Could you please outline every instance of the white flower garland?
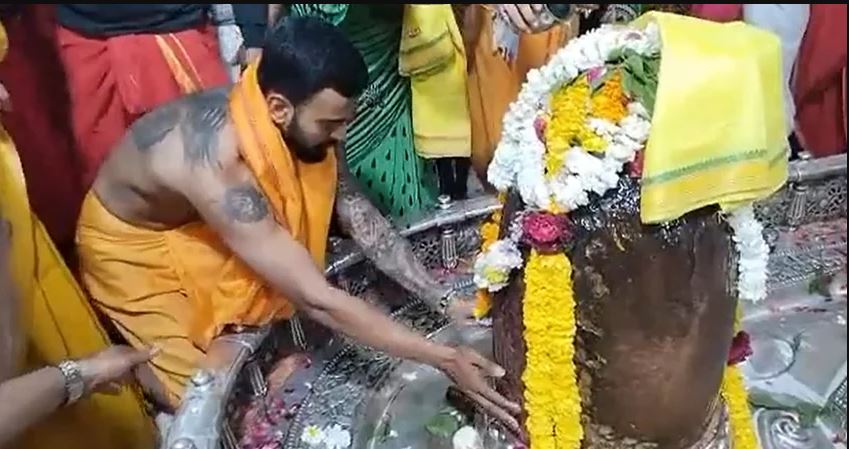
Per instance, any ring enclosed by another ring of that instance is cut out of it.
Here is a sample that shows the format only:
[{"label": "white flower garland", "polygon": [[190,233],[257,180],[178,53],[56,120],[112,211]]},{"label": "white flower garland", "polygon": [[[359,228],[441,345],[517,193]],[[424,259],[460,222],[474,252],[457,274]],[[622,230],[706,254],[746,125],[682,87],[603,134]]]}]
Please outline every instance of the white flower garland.
[{"label": "white flower garland", "polygon": [[660,37],[657,25],[650,25],[644,30],[611,26],[604,26],[573,41],[556,53],[548,64],[530,72],[517,100],[511,106],[505,116],[502,137],[488,171],[488,180],[501,191],[516,187],[528,207],[552,211],[555,206],[561,210],[574,210],[589,203],[589,193],[602,195],[618,184],[618,176],[626,163],[631,162],[638,151],[642,149],[649,135],[650,123],[647,111],[637,102],[628,105],[628,115],[619,123],[615,124],[599,118],[588,118],[587,125],[605,141],[604,157],[598,158],[579,146],[568,149],[561,171],[554,176],[546,178],[544,164],[545,144],[540,141],[534,126],[535,119],[548,109],[549,94],[588,70],[605,66],[613,52],[629,49],[643,56],[657,55],[660,51]]},{"label": "white flower garland", "polygon": [[[604,26],[572,41],[554,55],[549,63],[541,68],[530,71],[518,97],[505,115],[502,137],[488,171],[488,180],[502,193],[515,187],[529,209],[572,211],[589,203],[591,193],[601,196],[617,185],[621,171],[645,145],[651,130],[649,114],[639,102],[628,104],[628,115],[617,124],[598,118],[588,117],[587,126],[603,139],[606,145],[600,159],[577,145],[567,150],[562,170],[552,177],[545,174],[545,144],[541,142],[534,125],[535,120],[549,109],[550,93],[589,70],[605,66],[613,52],[629,49],[643,56],[654,56],[661,52],[661,41],[658,26],[651,24],[643,30],[616,26]],[[728,220],[734,231],[735,248],[739,256],[738,297],[743,300],[756,302],[766,297],[767,269],[769,250],[763,238],[763,227],[755,217],[751,206],[746,206],[729,215]],[[494,292],[506,287],[510,271],[523,265],[517,243],[522,235],[511,232],[509,238],[496,242],[477,258],[474,269],[476,283],[479,288]]]},{"label": "white flower garland", "polygon": [[769,248],[763,236],[763,226],[756,218],[752,206],[748,205],[740,208],[729,214],[727,220],[734,232],[733,238],[738,256],[738,278],[737,285],[738,299],[753,302],[758,302],[767,296],[768,263],[769,257]]}]

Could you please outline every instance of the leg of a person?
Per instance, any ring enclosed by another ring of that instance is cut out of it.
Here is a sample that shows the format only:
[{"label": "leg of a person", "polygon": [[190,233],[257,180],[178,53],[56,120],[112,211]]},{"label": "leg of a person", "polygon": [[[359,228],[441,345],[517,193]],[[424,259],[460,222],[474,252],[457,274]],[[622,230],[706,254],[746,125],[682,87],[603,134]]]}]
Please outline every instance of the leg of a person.
[{"label": "leg of a person", "polygon": [[157,378],[166,388],[171,403],[166,405],[175,406],[179,404],[189,377],[193,374],[205,354],[189,340],[186,331],[186,323],[191,322],[191,312],[187,298],[180,291],[145,297],[130,310],[119,310],[105,306],[99,308],[105,314],[131,346],[139,348],[155,346],[161,351],[150,363]]},{"label": "leg of a person", "polygon": [[121,137],[131,122],[120,94],[112,59],[106,39],[96,39],[83,37],[69,30],[59,27],[57,31],[57,38],[60,56],[66,73],[70,97],[73,128],[81,165],[81,186],[86,192],[93,182],[100,165],[107,155],[110,149]]},{"label": "leg of a person", "polygon": [[466,199],[468,194],[468,188],[469,176],[471,165],[471,158],[453,158],[454,166],[454,178],[455,182],[452,197],[455,200],[459,200]]},{"label": "leg of a person", "polygon": [[452,192],[455,184],[455,173],[453,159],[451,158],[437,158],[435,161],[439,184],[439,191],[440,195],[445,195],[452,196]]}]

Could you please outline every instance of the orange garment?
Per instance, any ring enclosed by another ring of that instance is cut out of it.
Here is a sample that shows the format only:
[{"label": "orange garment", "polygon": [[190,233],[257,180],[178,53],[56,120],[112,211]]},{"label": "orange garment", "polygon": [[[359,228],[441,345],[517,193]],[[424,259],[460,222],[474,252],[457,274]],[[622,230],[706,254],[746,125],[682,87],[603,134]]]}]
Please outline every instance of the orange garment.
[{"label": "orange garment", "polygon": [[[291,304],[268,286],[234,255],[208,226],[199,222],[166,231],[154,231],[130,225],[113,216],[91,191],[84,202],[77,235],[83,280],[96,305],[117,327],[133,346],[156,344],[163,350],[152,362],[156,374],[165,384],[175,401],[181,396],[185,382],[195,369],[210,342],[229,324],[255,326],[290,317],[293,312]],[[336,191],[336,161],[332,153],[320,164],[304,164],[293,158],[276,126],[271,122],[265,101],[256,79],[256,66],[251,66],[230,95],[230,113],[238,135],[240,153],[268,200],[276,220],[310,251],[317,266],[324,267],[326,244]]]},{"label": "orange garment", "polygon": [[482,5],[473,5],[474,10],[467,14],[478,14],[472,21],[477,29],[464,28],[464,33],[470,33],[474,38],[468,83],[471,121],[472,125],[472,162],[479,177],[486,180],[486,171],[501,136],[502,120],[509,106],[517,97],[528,71],[541,66],[578,31],[577,19],[572,22],[556,27],[544,33],[521,35],[516,59],[510,65],[496,52],[492,36],[492,12],[484,9]]},{"label": "orange garment", "polygon": [[56,34],[60,57],[66,73],[73,126],[81,172],[80,183],[83,193],[90,187],[103,160],[133,122],[144,114],[161,105],[188,93],[225,85],[231,81],[219,54],[217,39],[214,27],[205,27],[164,34],[131,34],[100,38],[85,36],[59,25]]},{"label": "orange garment", "polygon": [[[25,338],[25,353],[20,361],[20,374],[56,364],[63,360],[83,358],[106,348],[110,342],[93,311],[29,204],[23,171],[15,146],[4,129],[0,125],[0,214],[11,223],[11,279],[18,294],[18,322]],[[73,406],[56,411],[7,446],[16,449],[149,449],[155,446],[156,435],[152,420],[147,417],[140,395],[128,387],[116,395],[94,395]],[[4,28],[0,24],[0,61],[5,54],[7,42]]]}]

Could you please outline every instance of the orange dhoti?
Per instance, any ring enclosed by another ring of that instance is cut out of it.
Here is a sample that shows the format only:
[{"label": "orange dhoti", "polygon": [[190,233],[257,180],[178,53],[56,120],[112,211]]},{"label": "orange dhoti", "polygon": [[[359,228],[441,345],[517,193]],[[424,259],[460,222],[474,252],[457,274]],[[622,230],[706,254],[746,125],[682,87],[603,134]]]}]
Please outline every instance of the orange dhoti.
[{"label": "orange dhoti", "polygon": [[158,106],[197,90],[225,85],[231,81],[218,52],[217,38],[212,28],[195,29],[159,35],[151,34],[134,34],[103,38],[90,38],[60,26],[57,33],[60,56],[67,76],[74,133],[80,157],[82,186],[85,192],[92,183],[99,167],[111,148],[118,142],[132,123],[142,115]]},{"label": "orange dhoti", "polygon": [[470,110],[472,126],[472,162],[477,173],[482,179],[486,179],[486,170],[493,156],[495,148],[500,140],[503,117],[511,103],[517,98],[519,91],[528,71],[541,66],[578,31],[577,18],[571,22],[554,28],[544,33],[521,35],[516,59],[509,64],[496,52],[492,36],[492,12],[486,10],[480,5],[474,5],[474,14],[480,14],[473,22],[477,25],[477,30],[464,30],[464,33],[473,33],[475,37],[468,83]]},{"label": "orange dhoti", "polygon": [[[294,310],[289,302],[267,286],[224,245],[212,229],[200,222],[167,231],[154,231],[130,225],[113,216],[91,191],[85,200],[78,226],[77,238],[82,278],[97,308],[111,320],[132,346],[157,345],[162,351],[152,362],[154,371],[170,392],[174,402],[179,400],[186,382],[213,339],[228,325],[258,326],[290,317]],[[276,220],[309,250],[318,266],[323,268],[328,232],[336,188],[336,162],[332,154],[319,164],[303,164],[293,159],[278,130],[270,120],[264,97],[257,86],[255,67],[251,67],[231,93],[230,112],[239,137],[241,155],[268,199]]]}]

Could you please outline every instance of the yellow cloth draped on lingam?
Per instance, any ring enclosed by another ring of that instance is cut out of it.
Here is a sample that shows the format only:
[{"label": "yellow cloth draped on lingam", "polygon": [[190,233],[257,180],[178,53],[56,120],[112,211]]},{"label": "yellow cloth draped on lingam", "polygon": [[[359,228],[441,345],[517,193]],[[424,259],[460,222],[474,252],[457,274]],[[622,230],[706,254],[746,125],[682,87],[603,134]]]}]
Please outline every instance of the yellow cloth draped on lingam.
[{"label": "yellow cloth draped on lingam", "polygon": [[684,16],[654,12],[643,16],[635,22],[641,26],[653,20],[659,26],[663,45],[658,88],[652,120],[652,131],[645,150],[642,183],[641,217],[644,223],[661,223],[677,218],[690,211],[718,203],[726,210],[767,197],[779,189],[786,181],[788,157],[782,91],[781,47],[779,39],[770,33],[741,22],[721,24]]}]

